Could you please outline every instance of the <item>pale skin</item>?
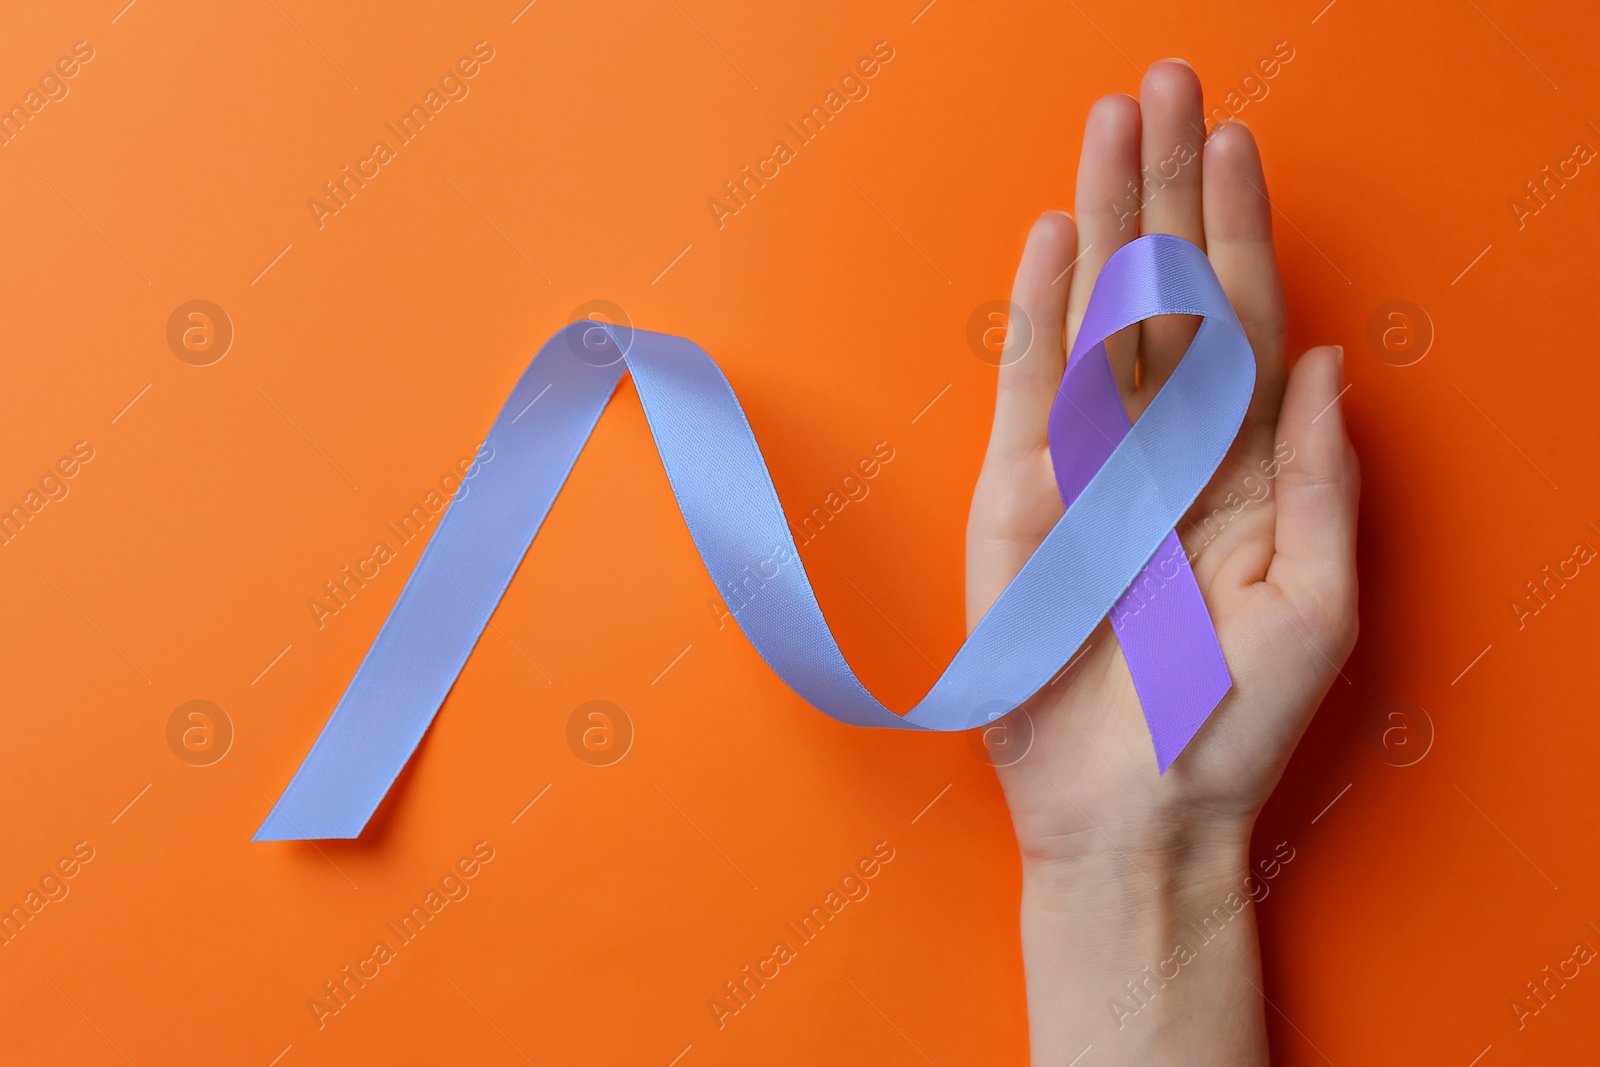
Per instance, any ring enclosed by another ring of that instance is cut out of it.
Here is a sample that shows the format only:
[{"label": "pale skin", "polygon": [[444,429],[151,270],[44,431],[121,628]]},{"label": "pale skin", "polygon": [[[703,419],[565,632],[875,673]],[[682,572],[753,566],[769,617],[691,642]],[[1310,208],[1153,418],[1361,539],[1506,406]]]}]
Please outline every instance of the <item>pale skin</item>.
[{"label": "pale skin", "polygon": [[[1026,702],[1035,738],[1022,761],[998,769],[1024,862],[1021,922],[1033,1064],[1123,1064],[1245,1067],[1269,1062],[1254,905],[1243,907],[1214,940],[1203,944],[1190,925],[1238,893],[1274,843],[1251,855],[1251,830],[1318,704],[1340,675],[1358,634],[1355,540],[1360,471],[1341,416],[1342,348],[1318,346],[1286,365],[1285,302],[1272,239],[1272,213],[1256,141],[1242,122],[1221,122],[1206,136],[1199,79],[1186,63],[1169,59],[1149,68],[1138,96],[1108,95],[1093,106],[1085,128],[1073,214],[1047,212],[1032,226],[1011,295],[1032,321],[1034,338],[1025,355],[1003,355],[992,434],[972,504],[967,534],[967,617],[974,626],[1063,513],[1046,440],[1048,413],[1097,274],[1112,251],[1143,233],[1177,234],[1205,250],[1248,336],[1258,364],[1254,395],[1234,447],[1179,530],[1234,680],[1230,693],[1165,775],[1161,775],[1126,663],[1108,623],[1103,622],[1069,672]],[[1126,330],[1107,346],[1130,416],[1137,417],[1175,368],[1195,330],[1195,321],[1166,316]],[[1142,165],[1159,180],[1130,202],[1129,183],[1140,187]],[[1219,507],[1231,518],[1204,531],[1197,523]],[[1180,940],[1197,950],[1187,963],[1169,962]],[[1146,967],[1178,977],[1158,982],[1143,977]],[[1142,981],[1143,997],[1131,997],[1124,983]]]}]

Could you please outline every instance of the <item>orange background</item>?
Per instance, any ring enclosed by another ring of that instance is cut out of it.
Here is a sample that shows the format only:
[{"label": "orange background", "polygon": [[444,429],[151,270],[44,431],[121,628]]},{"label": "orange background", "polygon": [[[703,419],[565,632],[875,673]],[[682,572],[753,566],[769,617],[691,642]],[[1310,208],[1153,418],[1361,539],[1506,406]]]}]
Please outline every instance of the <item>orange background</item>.
[{"label": "orange background", "polygon": [[[102,0],[19,9],[0,38],[0,101],[18,100],[80,39],[95,55],[1,153],[0,505],[10,508],[80,439],[95,455],[0,554],[4,605],[0,903],[18,903],[80,840],[95,856],[0,954],[0,1010],[8,1063],[375,1063],[1025,1063],[1026,1024],[1017,930],[1018,863],[999,789],[965,736],[906,736],[840,727],[798,702],[718,616],[628,384],[623,386],[416,759],[360,841],[261,845],[248,841],[326,719],[417,559],[414,544],[320,630],[306,604],[479,441],[534,348],[588,299],[617,301],[639,325],[693,337],[717,358],[740,393],[790,513],[809,511],[881,440],[896,457],[803,554],[826,612],[863,679],[894,707],[909,707],[961,641],[962,527],[987,428],[994,375],[964,340],[971,310],[1004,294],[1029,221],[1045,207],[1070,207],[1080,126],[1097,94],[1133,90],[1149,61],[1188,56],[1217,108],[1280,40],[1296,54],[1241,112],[1264,146],[1298,350],[1321,341],[1347,345],[1347,413],[1364,464],[1361,642],[1259,826],[1258,852],[1286,839],[1297,851],[1260,908],[1273,1046],[1281,1063],[1544,1064],[1592,1056],[1600,981],[1587,967],[1520,1030],[1509,1002],[1582,939],[1600,948],[1595,812],[1600,578],[1585,569],[1519,630],[1511,599],[1582,540],[1600,548],[1591,328],[1600,177],[1586,166],[1520,227],[1509,201],[1581,142],[1600,147],[1592,5],[1300,3],[813,4],[474,2],[417,7]],[[881,40],[896,51],[870,88],[720,231],[705,204]],[[871,888],[719,1032],[707,1004],[881,840],[896,851]],[[420,136],[319,230],[305,203],[481,40],[495,55]],[[480,840],[496,855],[423,933],[320,1028],[308,1004]],[[567,717],[591,698],[622,706],[637,735],[625,759],[595,768],[568,749]],[[197,297],[220,304],[237,334],[221,362],[192,367],[168,350],[168,316]],[[1373,309],[1399,298],[1423,307],[1438,336],[1419,364],[1391,366],[1364,339]],[[194,698],[219,704],[235,730],[223,760],[192,767],[168,748],[168,718]],[[1401,735],[1372,741],[1389,700],[1415,705]]]}]

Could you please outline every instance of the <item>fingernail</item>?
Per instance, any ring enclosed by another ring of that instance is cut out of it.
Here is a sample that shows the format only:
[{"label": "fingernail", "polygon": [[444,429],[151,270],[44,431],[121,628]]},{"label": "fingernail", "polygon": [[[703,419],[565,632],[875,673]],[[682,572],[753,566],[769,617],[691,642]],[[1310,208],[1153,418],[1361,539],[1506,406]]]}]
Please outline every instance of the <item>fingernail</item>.
[{"label": "fingernail", "polygon": [[1180,57],[1169,57],[1158,62],[1178,63],[1192,70],[1192,65],[1186,60]]},{"label": "fingernail", "polygon": [[1336,345],[1332,347],[1336,369],[1338,374],[1341,385],[1343,381],[1343,371],[1344,349],[1342,345]]}]

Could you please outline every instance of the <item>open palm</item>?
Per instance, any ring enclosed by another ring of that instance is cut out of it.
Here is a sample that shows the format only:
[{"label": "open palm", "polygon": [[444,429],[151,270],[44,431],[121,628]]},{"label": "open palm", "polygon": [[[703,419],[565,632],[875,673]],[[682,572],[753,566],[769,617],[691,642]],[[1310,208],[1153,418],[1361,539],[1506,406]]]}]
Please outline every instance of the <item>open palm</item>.
[{"label": "open palm", "polygon": [[[1068,669],[1023,706],[1032,728],[1026,756],[998,767],[1024,857],[1047,862],[1107,850],[1130,853],[1188,846],[1198,827],[1247,834],[1313,713],[1354,644],[1356,633],[1355,519],[1360,477],[1339,409],[1343,350],[1314,348],[1285,372],[1285,306],[1272,240],[1271,211],[1257,146],[1244,124],[1226,121],[1206,136],[1199,79],[1185,63],[1165,60],[1146,73],[1138,100],[1120,94],[1098,100],[1087,121],[1076,189],[1076,217],[1049,211],[1034,224],[1016,276],[1012,301],[1032,322],[1028,350],[1003,353],[992,436],[972,504],[967,535],[968,626],[975,625],[1063,513],[1045,435],[1048,414],[1099,269],[1116,249],[1142,233],[1176,234],[1205,250],[1256,352],[1255,395],[1230,453],[1179,529],[1235,682],[1229,694],[1165,775],[1160,775],[1129,671],[1109,624],[1103,622]],[[1108,340],[1106,347],[1130,416],[1136,418],[1172,373],[1194,333],[1198,320],[1171,315],[1139,324]]]}]

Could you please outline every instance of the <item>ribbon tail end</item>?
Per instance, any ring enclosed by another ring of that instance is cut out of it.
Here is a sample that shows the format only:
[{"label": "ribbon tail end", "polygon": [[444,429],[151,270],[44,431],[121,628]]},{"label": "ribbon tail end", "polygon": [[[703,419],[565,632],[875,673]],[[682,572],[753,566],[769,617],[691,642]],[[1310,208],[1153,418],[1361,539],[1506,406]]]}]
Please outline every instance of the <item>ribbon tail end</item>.
[{"label": "ribbon tail end", "polygon": [[1164,775],[1231,689],[1231,678],[1224,668],[1204,690],[1192,693],[1181,703],[1168,704],[1155,715],[1147,715],[1147,720],[1155,750],[1158,773]]},{"label": "ribbon tail end", "polygon": [[252,837],[252,842],[336,840],[357,839],[364,828],[365,820],[360,824],[353,826],[322,824],[315,820],[313,825],[309,827],[292,819],[281,811],[281,799]]}]

